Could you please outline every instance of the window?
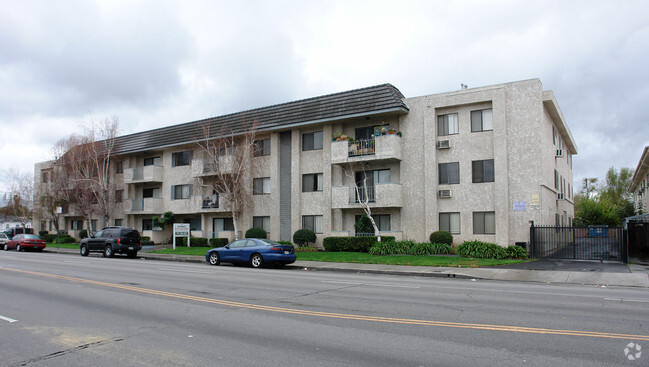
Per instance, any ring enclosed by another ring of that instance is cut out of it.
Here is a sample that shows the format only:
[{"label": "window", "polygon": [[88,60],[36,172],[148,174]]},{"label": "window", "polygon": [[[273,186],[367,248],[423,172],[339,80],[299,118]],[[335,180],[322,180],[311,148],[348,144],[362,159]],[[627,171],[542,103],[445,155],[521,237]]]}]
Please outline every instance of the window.
[{"label": "window", "polygon": [[41,173],[41,180],[44,184],[45,183],[49,182],[49,176],[48,171],[42,170]]},{"label": "window", "polygon": [[270,216],[254,216],[253,219],[253,227],[263,229],[267,234],[270,233]]},{"label": "window", "polygon": [[268,139],[264,139],[255,141],[255,149],[253,153],[254,156],[266,156],[270,155],[270,138],[266,138]]},{"label": "window", "polygon": [[559,190],[559,174],[557,170],[555,168],[554,173],[554,185],[555,189]]},{"label": "window", "polygon": [[553,125],[552,127],[553,141],[553,143],[556,147],[557,143],[557,134],[556,129]]},{"label": "window", "polygon": [[373,171],[374,182],[375,186],[377,184],[385,184],[390,183],[390,170],[388,169],[385,169],[381,170],[377,170]]},{"label": "window", "polygon": [[438,116],[438,121],[437,125],[438,129],[438,136],[454,135],[459,133],[459,122],[457,113],[442,115]]},{"label": "window", "polygon": [[143,231],[148,230],[153,230],[153,223],[152,219],[143,219],[142,222],[142,229]]},{"label": "window", "polygon": [[116,203],[120,203],[124,200],[123,199],[124,190],[116,190],[115,193],[115,201]]},{"label": "window", "polygon": [[303,186],[303,192],[308,192],[323,191],[323,173],[314,173],[312,174],[304,174],[302,182]]},{"label": "window", "polygon": [[226,218],[214,218],[213,220],[214,232],[234,231],[233,219],[230,217]]},{"label": "window", "polygon": [[451,163],[441,163],[438,165],[439,173],[439,184],[460,184],[459,162],[453,162]]},{"label": "window", "polygon": [[486,109],[484,110],[471,111],[471,131],[474,132],[493,130],[492,113],[492,109]]},{"label": "window", "polygon": [[183,152],[178,152],[172,153],[172,167],[181,166],[185,166],[190,165],[191,161],[192,152],[190,151],[181,151]]},{"label": "window", "polygon": [[495,212],[473,212],[473,234],[495,234]]},{"label": "window", "polygon": [[192,185],[185,184],[187,185],[175,185],[171,186],[171,200],[188,199],[189,199],[192,194]]},{"label": "window", "polygon": [[122,226],[123,224],[123,219],[114,219],[114,225],[117,226]]},{"label": "window", "polygon": [[302,135],[302,145],[303,143],[302,149],[303,151],[314,150],[319,150],[323,148],[323,134],[322,130],[317,132],[309,133]]},{"label": "window", "polygon": [[201,218],[199,217],[195,217],[197,218],[185,218],[183,219],[183,223],[187,223],[190,224],[190,230],[201,231],[202,229]]},{"label": "window", "polygon": [[382,214],[376,214],[371,216],[374,220],[376,224],[379,231],[389,231],[391,230],[390,223],[390,215],[388,214],[380,215]]},{"label": "window", "polygon": [[123,161],[115,161],[116,173],[117,174],[122,174],[123,172]]},{"label": "window", "polygon": [[439,213],[439,231],[446,231],[453,234],[460,234],[460,213]]},{"label": "window", "polygon": [[254,178],[253,181],[253,194],[257,195],[266,194],[270,194],[270,180],[269,176],[264,178]]},{"label": "window", "polygon": [[473,183],[494,182],[494,160],[492,159],[490,160],[481,160],[472,162],[472,171]]},{"label": "window", "polygon": [[322,220],[323,216],[319,215],[307,215],[309,216],[304,216],[302,217],[303,221],[302,226],[303,229],[308,229],[314,232],[315,233],[323,233],[322,224]]},{"label": "window", "polygon": [[159,198],[160,196],[160,189],[158,188],[144,188],[143,191],[143,198]]},{"label": "window", "polygon": [[41,221],[40,224],[40,231],[46,231],[47,226],[47,222],[45,221]]},{"label": "window", "polygon": [[143,165],[146,166],[156,165],[157,166],[161,166],[161,157],[157,156],[155,157],[149,157],[144,159]]},{"label": "window", "polygon": [[97,230],[97,221],[96,219],[92,219],[91,222],[91,230],[92,232],[96,232]]},{"label": "window", "polygon": [[71,230],[82,230],[83,228],[83,221],[81,220],[72,220],[71,223]]}]

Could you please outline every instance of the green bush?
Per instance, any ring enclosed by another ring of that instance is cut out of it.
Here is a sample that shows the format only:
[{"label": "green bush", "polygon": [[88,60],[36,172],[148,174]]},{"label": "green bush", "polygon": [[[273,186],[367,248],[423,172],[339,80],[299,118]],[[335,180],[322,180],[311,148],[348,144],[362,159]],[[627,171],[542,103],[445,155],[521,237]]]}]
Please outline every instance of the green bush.
[{"label": "green bush", "polygon": [[56,234],[42,234],[44,235],[40,235],[41,239],[48,243],[54,243],[52,242],[56,241]]},{"label": "green bush", "polygon": [[456,254],[464,257],[475,258],[480,258],[503,259],[507,257],[507,254],[504,248],[498,245],[493,243],[489,243],[478,241],[466,241],[456,248]]},{"label": "green bush", "polygon": [[213,247],[222,247],[228,244],[229,242],[227,238],[210,238],[209,241],[210,246]]},{"label": "green bush", "polygon": [[50,232],[46,231],[40,231],[39,230],[38,235],[42,238]]},{"label": "green bush", "polygon": [[[197,237],[191,237],[190,240],[190,247],[209,247],[208,240],[207,238]],[[186,246],[187,244],[187,238],[185,237],[179,237],[181,238],[176,238],[176,246]]]},{"label": "green bush", "polygon": [[518,259],[524,259],[528,258],[528,255],[526,249],[520,246],[514,246],[512,245],[505,248],[506,256],[507,258]]},{"label": "green bush", "polygon": [[79,233],[80,240],[81,239],[83,239],[88,237],[88,231],[86,229],[82,229]]},{"label": "green bush", "polygon": [[450,246],[452,245],[453,241],[453,237],[450,232],[444,231],[436,231],[432,233],[431,233],[429,238],[430,242],[431,243],[446,244]]},{"label": "green bush", "polygon": [[142,238],[140,242],[141,246],[154,246],[154,242],[149,240],[142,240]]},{"label": "green bush", "polygon": [[315,243],[317,238],[315,233],[313,231],[306,229],[299,229],[294,233],[293,238],[293,242],[299,246],[302,247],[302,246],[306,246],[310,243]]},{"label": "green bush", "polygon": [[316,252],[318,251],[316,247],[308,246],[305,246],[301,247],[295,248],[295,251],[298,252]]},{"label": "green bush", "polygon": [[429,255],[452,254],[452,247],[445,243],[417,243],[410,247],[409,254],[414,255]]},{"label": "green bush", "polygon": [[356,232],[361,233],[374,233],[374,229],[370,220],[368,216],[364,214],[359,219],[354,225]]},{"label": "green bush", "polygon": [[150,241],[150,236],[141,236],[141,241]]},{"label": "green bush", "polygon": [[[377,242],[377,237],[373,236],[367,236],[365,237],[327,237],[323,239],[323,246],[325,251],[338,252],[368,252],[371,247]],[[382,241],[389,242],[396,239],[392,236],[382,236]]]},{"label": "green bush", "polygon": [[268,236],[267,235],[266,231],[260,228],[253,228],[255,227],[248,229],[245,233],[245,238],[259,238],[264,239]]},{"label": "green bush", "polygon": [[292,242],[288,241],[277,241],[277,243],[285,245],[294,246],[294,244]]},{"label": "green bush", "polygon": [[383,241],[381,242],[375,242],[368,251],[369,254],[374,255],[379,255],[402,254],[408,254],[412,245],[415,244],[413,241]]}]

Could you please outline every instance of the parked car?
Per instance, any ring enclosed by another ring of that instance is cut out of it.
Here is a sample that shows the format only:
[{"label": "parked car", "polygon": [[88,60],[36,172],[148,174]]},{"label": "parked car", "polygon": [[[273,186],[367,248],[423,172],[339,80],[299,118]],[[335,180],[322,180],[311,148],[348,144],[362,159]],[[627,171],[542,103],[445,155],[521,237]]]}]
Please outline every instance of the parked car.
[{"label": "parked car", "polygon": [[4,245],[4,250],[6,251],[10,249],[16,249],[17,251],[32,250],[42,251],[46,246],[46,242],[37,235],[31,234],[16,234],[11,240],[7,241]]},{"label": "parked car", "polygon": [[223,262],[238,264],[249,264],[255,268],[261,267],[267,264],[283,265],[292,263],[296,261],[296,257],[293,246],[280,244],[274,241],[263,239],[248,239],[236,240],[223,247],[213,248],[206,252],[206,261],[212,265],[218,265]]},{"label": "parked car", "polygon": [[4,233],[0,233],[0,247],[4,247],[5,244],[10,240],[8,236]]},{"label": "parked car", "polygon": [[104,257],[113,257],[116,253],[125,254],[129,257],[134,258],[137,256],[137,252],[141,249],[140,233],[135,229],[127,227],[107,227],[95,233],[90,237],[82,239],[80,243],[80,256],[87,256],[91,252],[102,252]]}]

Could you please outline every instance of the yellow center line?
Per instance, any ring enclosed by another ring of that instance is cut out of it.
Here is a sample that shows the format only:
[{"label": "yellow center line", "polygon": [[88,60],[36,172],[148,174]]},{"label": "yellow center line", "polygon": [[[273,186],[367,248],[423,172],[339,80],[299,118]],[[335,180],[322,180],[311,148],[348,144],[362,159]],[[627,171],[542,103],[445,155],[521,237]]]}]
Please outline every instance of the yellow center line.
[{"label": "yellow center line", "polygon": [[552,329],[516,326],[447,322],[440,321],[394,318],[314,311],[268,306],[223,300],[187,295],[112,283],[38,272],[2,267],[3,270],[82,283],[95,285],[172,298],[188,300],[231,307],[272,312],[292,314],[307,316],[390,323],[401,324],[469,329],[524,333],[556,335],[581,336],[588,337],[631,340],[649,341],[649,335],[638,335],[589,331]]}]

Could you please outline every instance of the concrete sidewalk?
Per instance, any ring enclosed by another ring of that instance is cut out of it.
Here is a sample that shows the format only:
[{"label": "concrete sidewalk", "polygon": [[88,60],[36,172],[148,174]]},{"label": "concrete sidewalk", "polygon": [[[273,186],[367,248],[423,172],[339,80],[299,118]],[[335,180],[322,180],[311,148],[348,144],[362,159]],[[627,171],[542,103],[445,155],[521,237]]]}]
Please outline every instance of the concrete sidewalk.
[{"label": "concrete sidewalk", "polygon": [[[617,286],[649,288],[649,266],[631,264],[627,265],[617,264],[613,266],[602,266],[595,272],[592,268],[598,264],[581,262],[571,267],[577,269],[585,269],[580,271],[574,269],[569,271],[561,270],[517,269],[501,267],[477,268],[461,268],[391,265],[339,263],[306,261],[298,261],[285,267],[288,269],[310,271],[342,271],[347,272],[419,276],[516,281],[523,282],[530,282]],[[151,249],[143,249],[139,254],[140,260],[151,260],[204,263],[206,259],[202,256],[178,255],[150,253]],[[78,250],[70,249],[57,249],[53,247],[47,247],[44,252],[74,255],[80,256]]]}]

